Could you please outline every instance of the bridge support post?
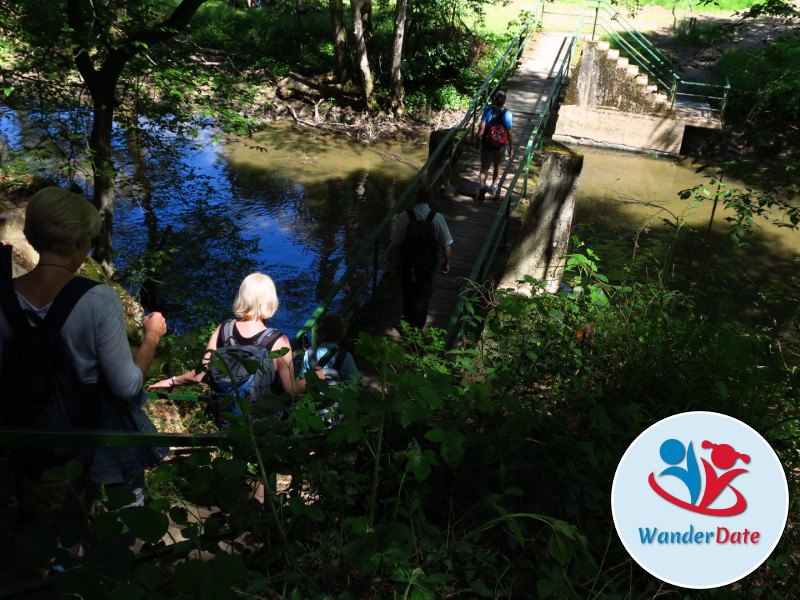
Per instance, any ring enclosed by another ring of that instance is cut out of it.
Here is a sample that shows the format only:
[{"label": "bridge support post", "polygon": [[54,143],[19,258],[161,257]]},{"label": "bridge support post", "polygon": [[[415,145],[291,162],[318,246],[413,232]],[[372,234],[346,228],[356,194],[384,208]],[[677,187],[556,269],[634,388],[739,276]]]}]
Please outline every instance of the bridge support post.
[{"label": "bridge support post", "polygon": [[[560,286],[564,266],[562,257],[568,252],[569,236],[574,211],[577,183],[583,164],[583,156],[559,144],[553,143],[546,148],[540,175],[532,195],[531,205],[527,209],[515,243],[499,285],[500,290],[510,288],[523,295],[545,292],[554,294]],[[541,283],[541,289],[532,289],[529,284],[518,284],[528,274]]]}]

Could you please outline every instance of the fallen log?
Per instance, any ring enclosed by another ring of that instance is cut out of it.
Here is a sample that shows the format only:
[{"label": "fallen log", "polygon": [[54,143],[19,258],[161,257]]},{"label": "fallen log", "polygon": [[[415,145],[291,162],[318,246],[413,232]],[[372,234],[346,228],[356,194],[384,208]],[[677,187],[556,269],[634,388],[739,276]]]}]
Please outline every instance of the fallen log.
[{"label": "fallen log", "polygon": [[277,86],[277,93],[282,99],[295,98],[299,97],[304,99],[309,100],[313,103],[318,100],[336,97],[357,97],[361,95],[360,89],[319,80],[303,77],[294,73],[290,73],[280,81]]}]

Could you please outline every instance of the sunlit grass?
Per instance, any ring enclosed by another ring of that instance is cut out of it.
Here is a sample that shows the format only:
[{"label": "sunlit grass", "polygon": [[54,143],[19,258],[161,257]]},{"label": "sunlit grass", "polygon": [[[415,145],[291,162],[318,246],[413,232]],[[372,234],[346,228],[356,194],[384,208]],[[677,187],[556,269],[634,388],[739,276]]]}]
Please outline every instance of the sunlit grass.
[{"label": "sunlit grass", "polygon": [[[635,22],[639,21],[645,22],[650,26],[671,25],[676,17],[704,14],[723,16],[729,16],[738,11],[744,10],[755,4],[754,0],[718,0],[711,2],[703,2],[699,0],[654,0],[644,4],[636,10],[630,2],[612,5]],[[488,32],[499,35],[505,32],[510,21],[519,19],[521,11],[530,10],[537,3],[529,1],[515,0],[505,5],[485,5],[485,28]],[[564,12],[575,13],[587,5],[586,0],[560,0],[545,3],[545,26],[550,27],[564,19],[546,16]]]}]

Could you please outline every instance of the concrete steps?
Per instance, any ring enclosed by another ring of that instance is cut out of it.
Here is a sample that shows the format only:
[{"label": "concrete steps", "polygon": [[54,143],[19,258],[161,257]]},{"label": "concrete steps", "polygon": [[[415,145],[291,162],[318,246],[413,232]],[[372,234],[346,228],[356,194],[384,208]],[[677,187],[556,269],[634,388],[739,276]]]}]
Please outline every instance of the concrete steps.
[{"label": "concrete steps", "polygon": [[615,48],[611,48],[609,41],[595,39],[596,46],[599,51],[605,52],[607,60],[614,62],[619,72],[619,77],[625,79],[633,81],[641,90],[641,94],[657,105],[662,105],[668,102],[669,98],[665,93],[658,91],[657,85],[651,84],[647,73],[640,73],[640,67],[634,64],[630,64],[630,58],[620,56],[620,50]]}]

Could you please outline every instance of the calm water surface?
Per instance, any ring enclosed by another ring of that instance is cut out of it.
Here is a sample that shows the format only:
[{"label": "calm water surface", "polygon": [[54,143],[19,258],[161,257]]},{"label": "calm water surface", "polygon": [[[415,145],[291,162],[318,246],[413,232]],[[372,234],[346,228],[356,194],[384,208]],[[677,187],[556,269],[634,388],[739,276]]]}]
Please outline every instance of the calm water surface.
[{"label": "calm water surface", "polygon": [[[584,155],[584,166],[578,183],[578,199],[574,221],[576,233],[582,238],[596,241],[590,245],[601,247],[600,255],[613,244],[622,249],[625,257],[616,257],[620,262],[629,261],[635,252],[651,252],[658,258],[658,252],[665,252],[674,235],[675,227],[680,222],[685,229],[696,229],[705,236],[711,215],[712,201],[708,200],[698,204],[679,198],[679,192],[709,182],[708,176],[698,171],[689,159],[675,160],[622,152],[581,147],[576,149]],[[746,238],[747,246],[737,253],[751,276],[761,279],[766,283],[780,283],[796,271],[795,262],[800,254],[800,232],[773,225],[770,219],[757,219],[758,228]],[[731,215],[717,208],[711,234],[722,238],[730,228],[723,218]],[[724,179],[728,188],[747,188],[742,182]],[[717,186],[707,186],[713,192]]]},{"label": "calm water surface", "polygon": [[242,263],[252,259],[252,268],[269,274],[278,285],[281,308],[272,320],[282,330],[293,336],[315,309],[427,159],[427,142],[380,143],[368,145],[280,122],[266,131],[249,138],[186,152],[174,173],[150,166],[154,192],[146,207],[140,200],[121,201],[117,211],[115,246],[120,250],[119,266],[127,269],[144,247],[173,251],[168,266],[157,275],[162,279],[151,309],[162,309],[182,325],[189,320],[217,320],[228,315],[240,277],[251,269],[241,269]]},{"label": "calm water surface", "polygon": [[[158,283],[143,290],[143,301],[149,310],[163,310],[176,330],[206,326],[227,317],[240,280],[250,270],[260,270],[272,276],[278,286],[281,308],[274,318],[275,325],[292,336],[322,300],[427,158],[427,140],[364,145],[351,138],[329,135],[283,121],[256,135],[213,145],[208,131],[192,144],[180,143],[162,134],[158,143],[123,137],[116,141],[117,163],[128,180],[120,187],[115,224],[116,263],[120,272],[133,272],[129,286],[139,288],[142,264],[152,267],[145,274]],[[710,201],[697,205],[680,199],[677,193],[708,181],[690,162],[580,147],[584,160],[574,224],[575,233],[595,249],[607,265],[627,265],[636,252],[664,253],[678,222],[705,232],[712,207]],[[749,240],[752,249],[743,253],[752,275],[773,284],[794,277],[794,265],[800,250],[800,233],[772,226],[767,223]],[[0,114],[0,138],[12,151],[25,137],[24,120],[7,111]],[[714,231],[724,235],[725,226],[719,211]],[[388,244],[388,234],[380,242]]]}]

